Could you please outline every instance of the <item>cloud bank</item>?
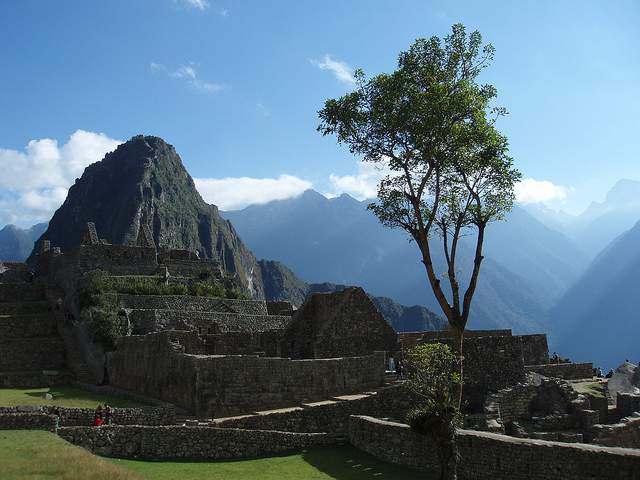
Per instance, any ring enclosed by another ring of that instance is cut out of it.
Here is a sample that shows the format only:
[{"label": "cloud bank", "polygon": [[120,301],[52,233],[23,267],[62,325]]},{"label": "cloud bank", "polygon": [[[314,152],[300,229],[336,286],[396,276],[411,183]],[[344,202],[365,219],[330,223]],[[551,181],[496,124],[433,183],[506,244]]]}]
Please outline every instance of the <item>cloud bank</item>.
[{"label": "cloud bank", "polygon": [[0,192],[0,224],[16,223],[22,226],[28,226],[37,222],[49,220],[54,211],[60,206],[66,197],[68,187],[80,176],[86,166],[102,159],[105,154],[115,149],[122,141],[113,139],[102,133],[95,133],[77,129],[61,147],[56,140],[46,138],[30,140],[23,151],[0,148]]},{"label": "cloud bank", "polygon": [[515,186],[515,193],[517,201],[524,204],[539,203],[554,201],[561,201],[566,199],[570,189],[564,186],[558,185],[546,180],[541,181],[530,178],[525,178]]},{"label": "cloud bank", "polygon": [[263,204],[275,200],[281,200],[298,196],[306,190],[312,187],[312,183],[294,176],[283,174],[276,178],[270,178],[232,177],[219,179],[211,178],[195,178],[194,181],[197,189],[207,203],[215,204],[222,210],[237,210],[252,204]]},{"label": "cloud bank", "polygon": [[338,175],[331,173],[329,179],[332,190],[325,195],[330,198],[341,194],[346,193],[359,200],[371,199],[377,196],[378,185],[381,179],[388,175],[390,171],[375,164],[367,162],[358,162],[357,173],[353,175]]}]

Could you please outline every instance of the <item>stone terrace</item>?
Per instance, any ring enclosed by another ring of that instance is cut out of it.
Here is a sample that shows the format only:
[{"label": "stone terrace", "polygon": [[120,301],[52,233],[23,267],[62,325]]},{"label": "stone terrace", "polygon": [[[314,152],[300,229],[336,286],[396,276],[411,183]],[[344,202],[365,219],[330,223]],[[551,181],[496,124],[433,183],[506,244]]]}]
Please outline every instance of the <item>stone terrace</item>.
[{"label": "stone terrace", "polygon": [[57,331],[56,319],[45,298],[43,287],[24,281],[16,281],[9,283],[0,283],[0,387],[24,387],[50,385],[64,381],[64,370],[66,365],[65,346]]}]

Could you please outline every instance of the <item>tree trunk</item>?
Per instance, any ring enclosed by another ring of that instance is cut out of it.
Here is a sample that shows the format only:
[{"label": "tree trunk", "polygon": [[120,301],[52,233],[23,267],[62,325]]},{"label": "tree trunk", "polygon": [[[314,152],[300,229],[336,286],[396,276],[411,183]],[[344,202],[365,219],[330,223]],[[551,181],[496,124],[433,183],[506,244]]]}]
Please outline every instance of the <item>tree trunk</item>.
[{"label": "tree trunk", "polygon": [[458,456],[457,445],[454,440],[453,444],[448,444],[437,448],[438,454],[437,454],[440,465],[440,480],[457,480],[457,470]]},{"label": "tree trunk", "polygon": [[464,365],[463,346],[464,334],[464,330],[457,327],[453,327],[454,335],[454,351],[458,357],[458,361],[459,373],[461,382],[457,388],[458,404],[458,408],[462,411],[462,404]]}]

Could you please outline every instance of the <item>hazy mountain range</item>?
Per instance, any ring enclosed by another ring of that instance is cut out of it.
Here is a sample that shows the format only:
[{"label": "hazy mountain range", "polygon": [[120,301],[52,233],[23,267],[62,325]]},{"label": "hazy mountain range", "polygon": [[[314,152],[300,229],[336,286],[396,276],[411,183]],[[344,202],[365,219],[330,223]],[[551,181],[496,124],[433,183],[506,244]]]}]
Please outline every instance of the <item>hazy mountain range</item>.
[{"label": "hazy mountain range", "polygon": [[9,261],[24,261],[33,249],[35,241],[40,237],[47,227],[47,223],[39,223],[27,229],[23,229],[13,225],[7,225],[0,230],[0,260]]},{"label": "hazy mountain range", "polygon": [[640,181],[621,179],[608,192],[603,202],[592,202],[586,210],[579,215],[574,216],[561,212],[554,211],[539,204],[530,205],[525,207],[529,213],[548,226],[563,233],[573,240],[577,241],[582,249],[589,257],[593,258],[597,255],[619,235],[633,227],[640,218]]},{"label": "hazy mountain range", "polygon": [[[549,332],[551,347],[578,360],[591,360],[608,369],[628,357],[640,357],[637,339],[640,325],[640,226],[632,227],[640,218],[640,182],[622,180],[613,187],[603,203],[594,203],[579,217],[538,207],[516,206],[505,221],[492,224],[488,229],[485,250],[486,256],[473,306],[470,328],[512,328],[517,332]],[[360,285],[376,295],[385,295],[407,304],[420,303],[439,313],[439,308],[428,286],[417,248],[402,232],[384,228],[366,208],[367,202],[360,202],[347,195],[329,199],[310,189],[297,198],[250,206],[242,210],[222,213],[232,222],[247,245],[260,258],[272,258],[283,262],[309,282],[330,282]],[[444,259],[436,258],[436,266],[444,273]],[[461,256],[468,266],[470,255],[467,247]]]},{"label": "hazy mountain range", "polygon": [[593,361],[608,368],[615,367],[627,358],[636,363],[640,358],[640,221],[632,228],[618,237],[603,251],[595,259],[584,274],[569,290],[551,311],[550,316],[555,331],[554,342],[559,351],[577,360],[586,361]]},{"label": "hazy mountain range", "polygon": [[[258,258],[276,259],[291,267],[303,280],[311,282],[329,282],[360,285],[375,295],[384,295],[406,304],[422,304],[436,311],[440,310],[428,285],[417,247],[411,243],[403,232],[382,227],[374,215],[366,209],[367,202],[360,202],[347,195],[329,199],[310,189],[297,198],[251,206],[239,211],[223,212]],[[514,328],[519,331],[541,331],[546,323],[545,312],[579,276],[587,261],[586,256],[574,242],[564,235],[547,227],[517,206],[509,217],[509,221],[492,225],[487,234],[486,258],[478,286],[471,323],[472,328]],[[470,247],[464,243],[460,256],[462,265],[471,265]],[[444,272],[444,258],[435,258],[439,272]],[[434,251],[442,250],[436,245]]]}]

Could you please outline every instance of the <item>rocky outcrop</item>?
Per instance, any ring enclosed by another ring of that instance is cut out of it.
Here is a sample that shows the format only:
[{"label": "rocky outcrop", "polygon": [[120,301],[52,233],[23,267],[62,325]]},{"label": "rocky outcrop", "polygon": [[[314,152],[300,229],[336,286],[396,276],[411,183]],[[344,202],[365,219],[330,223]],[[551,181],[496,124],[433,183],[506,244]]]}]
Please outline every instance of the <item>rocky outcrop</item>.
[{"label": "rocky outcrop", "polygon": [[100,237],[113,244],[135,245],[142,227],[146,224],[152,233],[154,242],[159,248],[182,249],[198,252],[201,258],[218,259],[223,269],[237,275],[242,286],[255,298],[264,298],[260,269],[253,255],[244,245],[231,224],[220,216],[216,206],[209,205],[201,198],[174,147],[157,137],[139,135],[121,145],[102,160],[89,166],[71,188],[63,205],[57,210],[41,240],[49,240],[52,246],[62,247],[63,252],[79,245],[88,222],[94,222]]}]

